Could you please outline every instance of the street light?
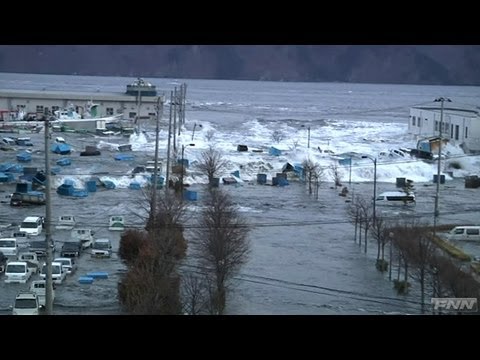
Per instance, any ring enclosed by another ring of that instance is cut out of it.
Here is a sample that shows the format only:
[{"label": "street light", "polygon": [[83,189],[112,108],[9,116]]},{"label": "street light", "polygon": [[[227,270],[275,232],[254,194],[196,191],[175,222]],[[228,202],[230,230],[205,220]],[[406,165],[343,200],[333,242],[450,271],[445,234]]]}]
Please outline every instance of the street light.
[{"label": "street light", "polygon": [[[308,140],[307,147],[310,148],[310,128],[311,130],[310,126],[307,127],[308,133]],[[305,125],[301,125],[301,127],[305,127]]]},{"label": "street light", "polygon": [[373,223],[375,226],[376,220],[376,193],[377,173],[377,158],[373,158],[369,156],[365,155],[363,155],[362,158],[367,158],[373,161],[374,165],[374,184],[373,203]]},{"label": "street light", "polygon": [[181,186],[182,200],[183,198],[183,192],[184,188],[183,184],[184,176],[184,151],[186,147],[191,146],[195,146],[195,144],[191,143],[190,144],[184,145],[182,143],[182,153],[181,151],[182,156],[181,161],[182,165],[181,174]]},{"label": "street light", "polygon": [[451,102],[449,98],[440,97],[436,99],[435,98],[434,102],[440,102],[441,104],[440,122],[439,127],[439,134],[438,157],[437,177],[436,190],[435,202],[434,219],[434,235],[436,230],[437,219],[439,215],[439,208],[438,210],[439,202],[439,187],[440,183],[441,165],[441,159],[442,137],[443,123],[443,119],[444,101]]},{"label": "street light", "polygon": [[[194,123],[194,125],[192,133],[192,139],[191,139],[193,142],[195,133],[196,126],[197,128],[197,123]],[[202,125],[200,124],[198,124],[199,127],[202,127]]]}]

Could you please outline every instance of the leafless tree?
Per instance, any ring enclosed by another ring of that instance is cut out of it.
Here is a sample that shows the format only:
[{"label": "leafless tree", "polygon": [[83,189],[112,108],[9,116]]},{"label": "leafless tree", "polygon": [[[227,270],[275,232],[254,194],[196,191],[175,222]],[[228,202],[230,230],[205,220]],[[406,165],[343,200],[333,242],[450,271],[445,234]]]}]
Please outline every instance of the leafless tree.
[{"label": "leafless tree", "polygon": [[309,190],[309,191],[310,196],[313,192],[313,183],[319,170],[319,166],[309,159],[305,159],[302,164],[305,176],[305,178],[308,184]]},{"label": "leafless tree", "polygon": [[190,274],[182,276],[182,300],[184,313],[191,315],[197,315],[210,313],[210,306],[211,302],[210,295],[210,287],[211,283],[207,276],[198,274],[188,273]]},{"label": "leafless tree", "polygon": [[324,174],[323,168],[322,168],[317,164],[315,167],[314,172],[314,176],[313,174],[314,179],[315,191],[315,197],[317,201],[319,198],[319,188],[322,182]]},{"label": "leafless tree", "polygon": [[208,130],[205,135],[205,139],[209,142],[213,139],[215,135],[215,131],[211,129],[212,130]]},{"label": "leafless tree", "polygon": [[461,269],[461,267],[450,259],[442,257],[437,259],[436,270],[438,274],[439,283],[442,291],[438,290],[439,297],[444,296],[476,298],[480,298],[480,286],[473,276]]},{"label": "leafless tree", "polygon": [[373,221],[373,205],[362,197],[357,197],[356,205],[358,204],[360,212],[360,218],[361,228],[363,224],[364,232],[364,252],[367,253],[367,244],[368,246],[367,237],[368,231]]},{"label": "leafless tree", "polygon": [[271,136],[271,138],[274,142],[279,143],[285,138],[285,136],[283,132],[279,130],[274,130]]},{"label": "leafless tree", "polygon": [[341,181],[341,179],[342,175],[338,167],[338,165],[335,161],[335,163],[331,164],[329,168],[335,184],[335,190],[338,186],[342,186]]},{"label": "leafless tree", "polygon": [[213,184],[213,179],[221,170],[225,168],[227,164],[226,160],[222,159],[220,152],[213,147],[209,147],[209,149],[205,151],[200,154],[200,158],[198,162],[197,167],[199,170],[207,175],[209,180],[209,184]]},{"label": "leafless tree", "polygon": [[421,308],[423,314],[425,311],[425,285],[427,278],[430,274],[431,264],[436,248],[431,239],[430,231],[425,224],[422,224],[412,219],[411,222],[406,229],[406,238],[402,239],[404,245],[405,251],[411,265],[410,273],[413,278],[418,280],[420,284],[421,300]]},{"label": "leafless tree", "polygon": [[385,245],[389,242],[390,238],[390,230],[387,221],[380,215],[376,217],[376,221],[372,225],[371,232],[373,237],[377,242],[377,259],[376,266],[378,270],[382,271],[386,271],[388,266],[384,256],[384,251]]},{"label": "leafless tree", "polygon": [[347,207],[347,215],[352,223],[354,224],[355,228],[354,238],[354,242],[356,242],[357,238],[357,231],[359,224],[361,215],[360,214],[360,207],[358,201],[353,201],[355,202],[350,202]]},{"label": "leafless tree", "polygon": [[227,286],[232,277],[241,267],[247,261],[250,245],[248,234],[249,230],[245,220],[241,217],[228,194],[221,190],[217,189],[212,189],[207,196],[206,205],[199,218],[198,228],[196,232],[197,253],[201,263],[211,270],[211,274],[214,280],[215,290],[213,297],[214,306],[217,314],[222,314],[225,306]]}]

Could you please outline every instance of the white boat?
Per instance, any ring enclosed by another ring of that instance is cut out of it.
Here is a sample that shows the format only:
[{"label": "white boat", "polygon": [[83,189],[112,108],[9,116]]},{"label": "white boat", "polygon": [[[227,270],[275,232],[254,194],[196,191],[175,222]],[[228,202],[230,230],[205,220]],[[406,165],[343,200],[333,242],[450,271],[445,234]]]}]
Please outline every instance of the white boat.
[{"label": "white boat", "polygon": [[71,103],[67,108],[62,110],[58,110],[54,112],[55,120],[65,121],[72,120],[104,120],[108,122],[120,120],[123,116],[122,114],[103,117],[97,116],[97,108],[99,104],[94,104],[90,101],[83,107],[79,107],[84,109],[80,115],[77,111],[76,107]]},{"label": "white boat", "polygon": [[72,230],[76,223],[75,218],[76,217],[69,215],[63,215],[65,216],[60,216],[59,219],[57,226],[56,224],[56,229],[63,229]]},{"label": "white boat", "polygon": [[124,217],[122,216],[111,216],[109,222],[109,230],[116,231],[123,231],[125,227]]}]

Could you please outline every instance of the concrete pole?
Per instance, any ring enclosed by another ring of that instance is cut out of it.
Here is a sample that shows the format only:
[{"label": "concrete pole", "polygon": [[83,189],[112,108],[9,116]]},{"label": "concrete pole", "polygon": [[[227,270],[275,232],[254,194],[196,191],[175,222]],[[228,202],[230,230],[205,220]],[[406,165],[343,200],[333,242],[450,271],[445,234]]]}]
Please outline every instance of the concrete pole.
[{"label": "concrete pole", "polygon": [[175,86],[174,90],[173,103],[174,104],[173,111],[173,147],[175,154],[176,152],[176,128],[177,122],[176,124],[177,112],[177,89]]},{"label": "concrete pole", "polygon": [[49,145],[49,123],[48,119],[45,119],[45,173],[46,178],[45,183],[46,207],[46,212],[44,222],[46,234],[45,242],[46,244],[46,302],[45,307],[47,315],[52,315],[53,308],[52,279],[52,250],[51,243],[52,245],[51,232],[51,218],[52,214],[51,203],[50,188],[51,184],[50,180]]},{"label": "concrete pole", "polygon": [[159,135],[159,126],[160,120],[162,116],[163,110],[163,97],[159,96],[157,100],[157,115],[156,126],[155,149],[154,162],[153,183],[152,202],[151,209],[153,216],[155,225],[156,210],[157,200],[156,202],[157,188],[157,184],[158,162],[158,157]]},{"label": "concrete pole", "polygon": [[441,103],[440,123],[439,130],[439,134],[438,157],[437,174],[436,193],[435,197],[434,220],[434,224],[433,231],[435,236],[436,232],[436,228],[439,214],[439,193],[440,185],[441,163],[441,156],[442,140],[443,120],[444,98],[439,98],[434,101],[440,101]]},{"label": "concrete pole", "polygon": [[169,116],[168,138],[167,147],[167,153],[166,174],[166,184],[165,188],[166,192],[168,192],[169,184],[170,162],[170,156],[171,150],[170,152],[171,140],[172,120],[172,107],[173,95],[173,91],[171,91],[170,103]]}]

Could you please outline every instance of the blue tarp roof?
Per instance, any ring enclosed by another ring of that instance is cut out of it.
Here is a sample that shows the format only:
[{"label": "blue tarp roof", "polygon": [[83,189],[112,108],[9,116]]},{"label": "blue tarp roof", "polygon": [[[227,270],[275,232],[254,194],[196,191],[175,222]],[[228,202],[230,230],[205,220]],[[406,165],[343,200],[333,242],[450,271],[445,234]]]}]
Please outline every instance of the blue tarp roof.
[{"label": "blue tarp roof", "polygon": [[55,153],[62,154],[68,153],[72,150],[71,149],[70,145],[63,143],[56,143],[51,145],[51,151]]},{"label": "blue tarp roof", "polygon": [[133,160],[135,159],[134,155],[130,154],[118,154],[114,156],[115,160],[122,160],[126,161]]}]

